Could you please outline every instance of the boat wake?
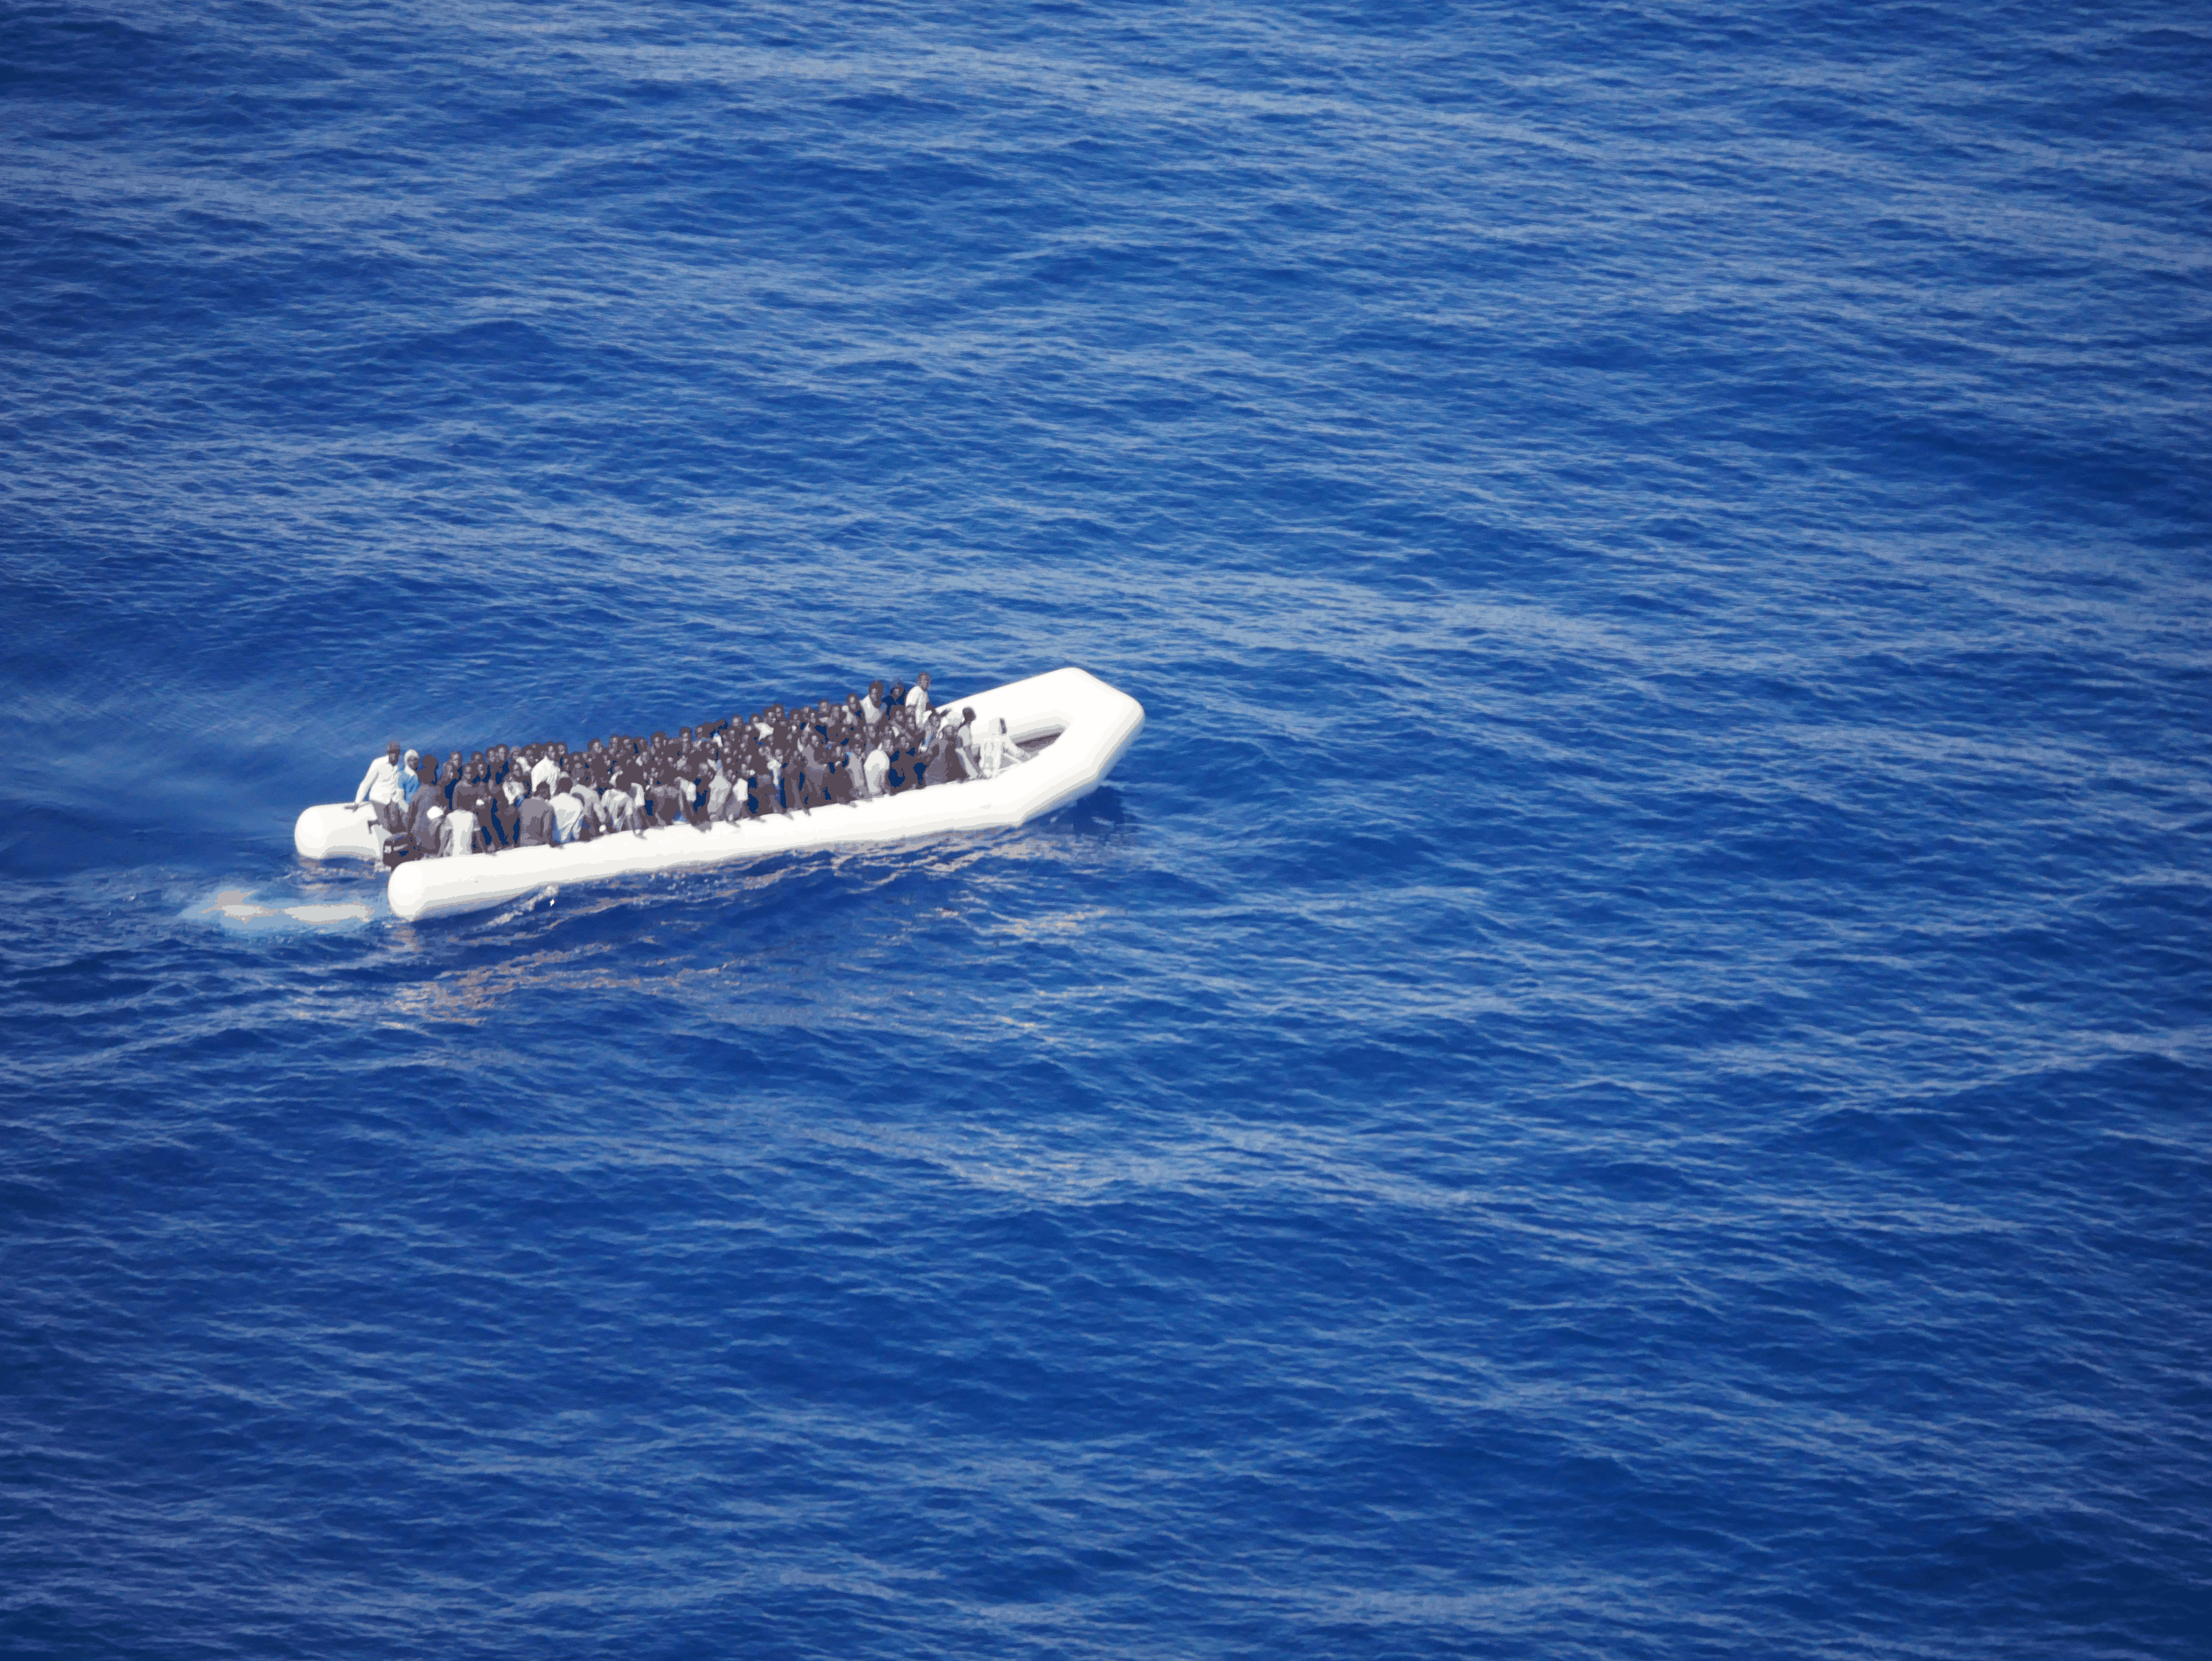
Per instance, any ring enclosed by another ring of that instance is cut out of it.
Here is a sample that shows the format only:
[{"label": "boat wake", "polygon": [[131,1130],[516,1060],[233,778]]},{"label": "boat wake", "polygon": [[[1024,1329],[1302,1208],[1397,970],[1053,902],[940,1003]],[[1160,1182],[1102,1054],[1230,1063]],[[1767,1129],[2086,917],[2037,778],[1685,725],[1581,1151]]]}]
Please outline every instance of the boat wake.
[{"label": "boat wake", "polygon": [[352,926],[371,921],[382,908],[363,901],[286,903],[261,901],[253,889],[227,888],[188,909],[185,916],[213,920],[226,928],[243,932],[289,931],[301,927],[325,928]]}]

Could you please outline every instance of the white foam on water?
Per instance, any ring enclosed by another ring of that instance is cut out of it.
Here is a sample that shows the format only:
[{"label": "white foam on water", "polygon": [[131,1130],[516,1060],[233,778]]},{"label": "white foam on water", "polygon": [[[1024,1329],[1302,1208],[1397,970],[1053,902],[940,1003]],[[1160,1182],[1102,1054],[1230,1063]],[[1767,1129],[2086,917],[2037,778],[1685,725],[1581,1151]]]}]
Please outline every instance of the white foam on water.
[{"label": "white foam on water", "polygon": [[203,904],[188,909],[185,916],[216,919],[222,927],[244,933],[287,930],[298,924],[322,929],[371,922],[379,907],[366,901],[286,904],[282,901],[264,904],[252,889],[230,888],[219,891]]}]

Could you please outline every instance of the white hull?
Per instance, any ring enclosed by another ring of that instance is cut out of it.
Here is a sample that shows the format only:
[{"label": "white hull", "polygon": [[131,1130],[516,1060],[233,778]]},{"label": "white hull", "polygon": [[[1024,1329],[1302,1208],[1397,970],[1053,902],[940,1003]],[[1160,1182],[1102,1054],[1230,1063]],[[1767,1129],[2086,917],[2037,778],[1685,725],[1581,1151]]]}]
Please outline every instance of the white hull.
[{"label": "white hull", "polygon": [[[1145,715],[1138,702],[1079,668],[1068,667],[946,703],[975,709],[981,723],[1005,718],[1010,737],[1024,744],[1057,735],[1048,747],[994,778],[914,790],[895,796],[696,829],[682,824],[580,843],[404,863],[393,870],[387,895],[393,912],[410,920],[504,904],[547,886],[687,869],[807,849],[887,843],[968,830],[1015,827],[1080,797],[1097,787],[1141,729]],[[337,803],[305,809],[295,825],[295,848],[307,858],[376,857],[366,809]]]}]

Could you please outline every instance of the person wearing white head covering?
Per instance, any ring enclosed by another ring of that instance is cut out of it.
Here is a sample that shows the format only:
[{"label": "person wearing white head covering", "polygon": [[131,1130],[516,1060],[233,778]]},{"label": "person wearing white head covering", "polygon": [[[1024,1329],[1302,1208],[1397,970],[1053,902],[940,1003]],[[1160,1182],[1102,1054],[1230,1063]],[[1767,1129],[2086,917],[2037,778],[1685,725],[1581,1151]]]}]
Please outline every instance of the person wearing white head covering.
[{"label": "person wearing white head covering", "polygon": [[1027,758],[1011,738],[1003,716],[987,720],[980,742],[980,759],[984,778],[994,778],[1006,769],[1020,764]]}]

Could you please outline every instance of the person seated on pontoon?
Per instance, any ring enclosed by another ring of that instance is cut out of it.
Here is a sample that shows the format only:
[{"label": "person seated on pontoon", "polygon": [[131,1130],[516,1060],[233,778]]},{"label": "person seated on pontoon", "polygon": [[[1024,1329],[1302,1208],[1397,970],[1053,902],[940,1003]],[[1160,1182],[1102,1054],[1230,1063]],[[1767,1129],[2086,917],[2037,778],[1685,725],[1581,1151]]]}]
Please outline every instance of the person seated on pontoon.
[{"label": "person seated on pontoon", "polygon": [[556,815],[556,840],[561,843],[591,840],[596,832],[596,816],[586,804],[571,776],[564,771],[558,776],[550,801]]},{"label": "person seated on pontoon", "polygon": [[556,841],[557,818],[550,800],[552,785],[549,782],[536,786],[532,794],[523,796],[518,804],[518,846],[526,848],[553,845]]},{"label": "person seated on pontoon", "polygon": [[645,790],[645,800],[653,824],[658,828],[675,824],[683,817],[678,788],[665,763],[655,766]]},{"label": "person seated on pontoon", "polygon": [[888,794],[888,777],[890,770],[889,738],[879,730],[874,737],[863,762],[863,777],[866,796],[878,799]]},{"label": "person seated on pontoon", "polygon": [[627,776],[617,768],[605,788],[599,792],[599,818],[603,833],[609,834],[626,830],[635,831],[641,829],[634,796],[629,788]]},{"label": "person seated on pontoon", "polygon": [[902,733],[896,735],[890,743],[887,793],[894,795],[922,787],[919,762],[910,738]]},{"label": "person seated on pontoon", "polygon": [[747,817],[749,811],[749,779],[733,758],[729,765],[720,771],[716,782],[721,791],[720,800],[713,800],[710,790],[709,818],[716,823],[738,824]]},{"label": "person seated on pontoon", "polygon": [[466,806],[457,806],[443,815],[440,855],[447,858],[469,856],[477,851],[482,833],[480,823],[473,809]]},{"label": "person seated on pontoon", "polygon": [[965,753],[959,741],[956,725],[940,726],[931,737],[926,750],[926,782],[931,787],[964,782],[973,776]]}]

